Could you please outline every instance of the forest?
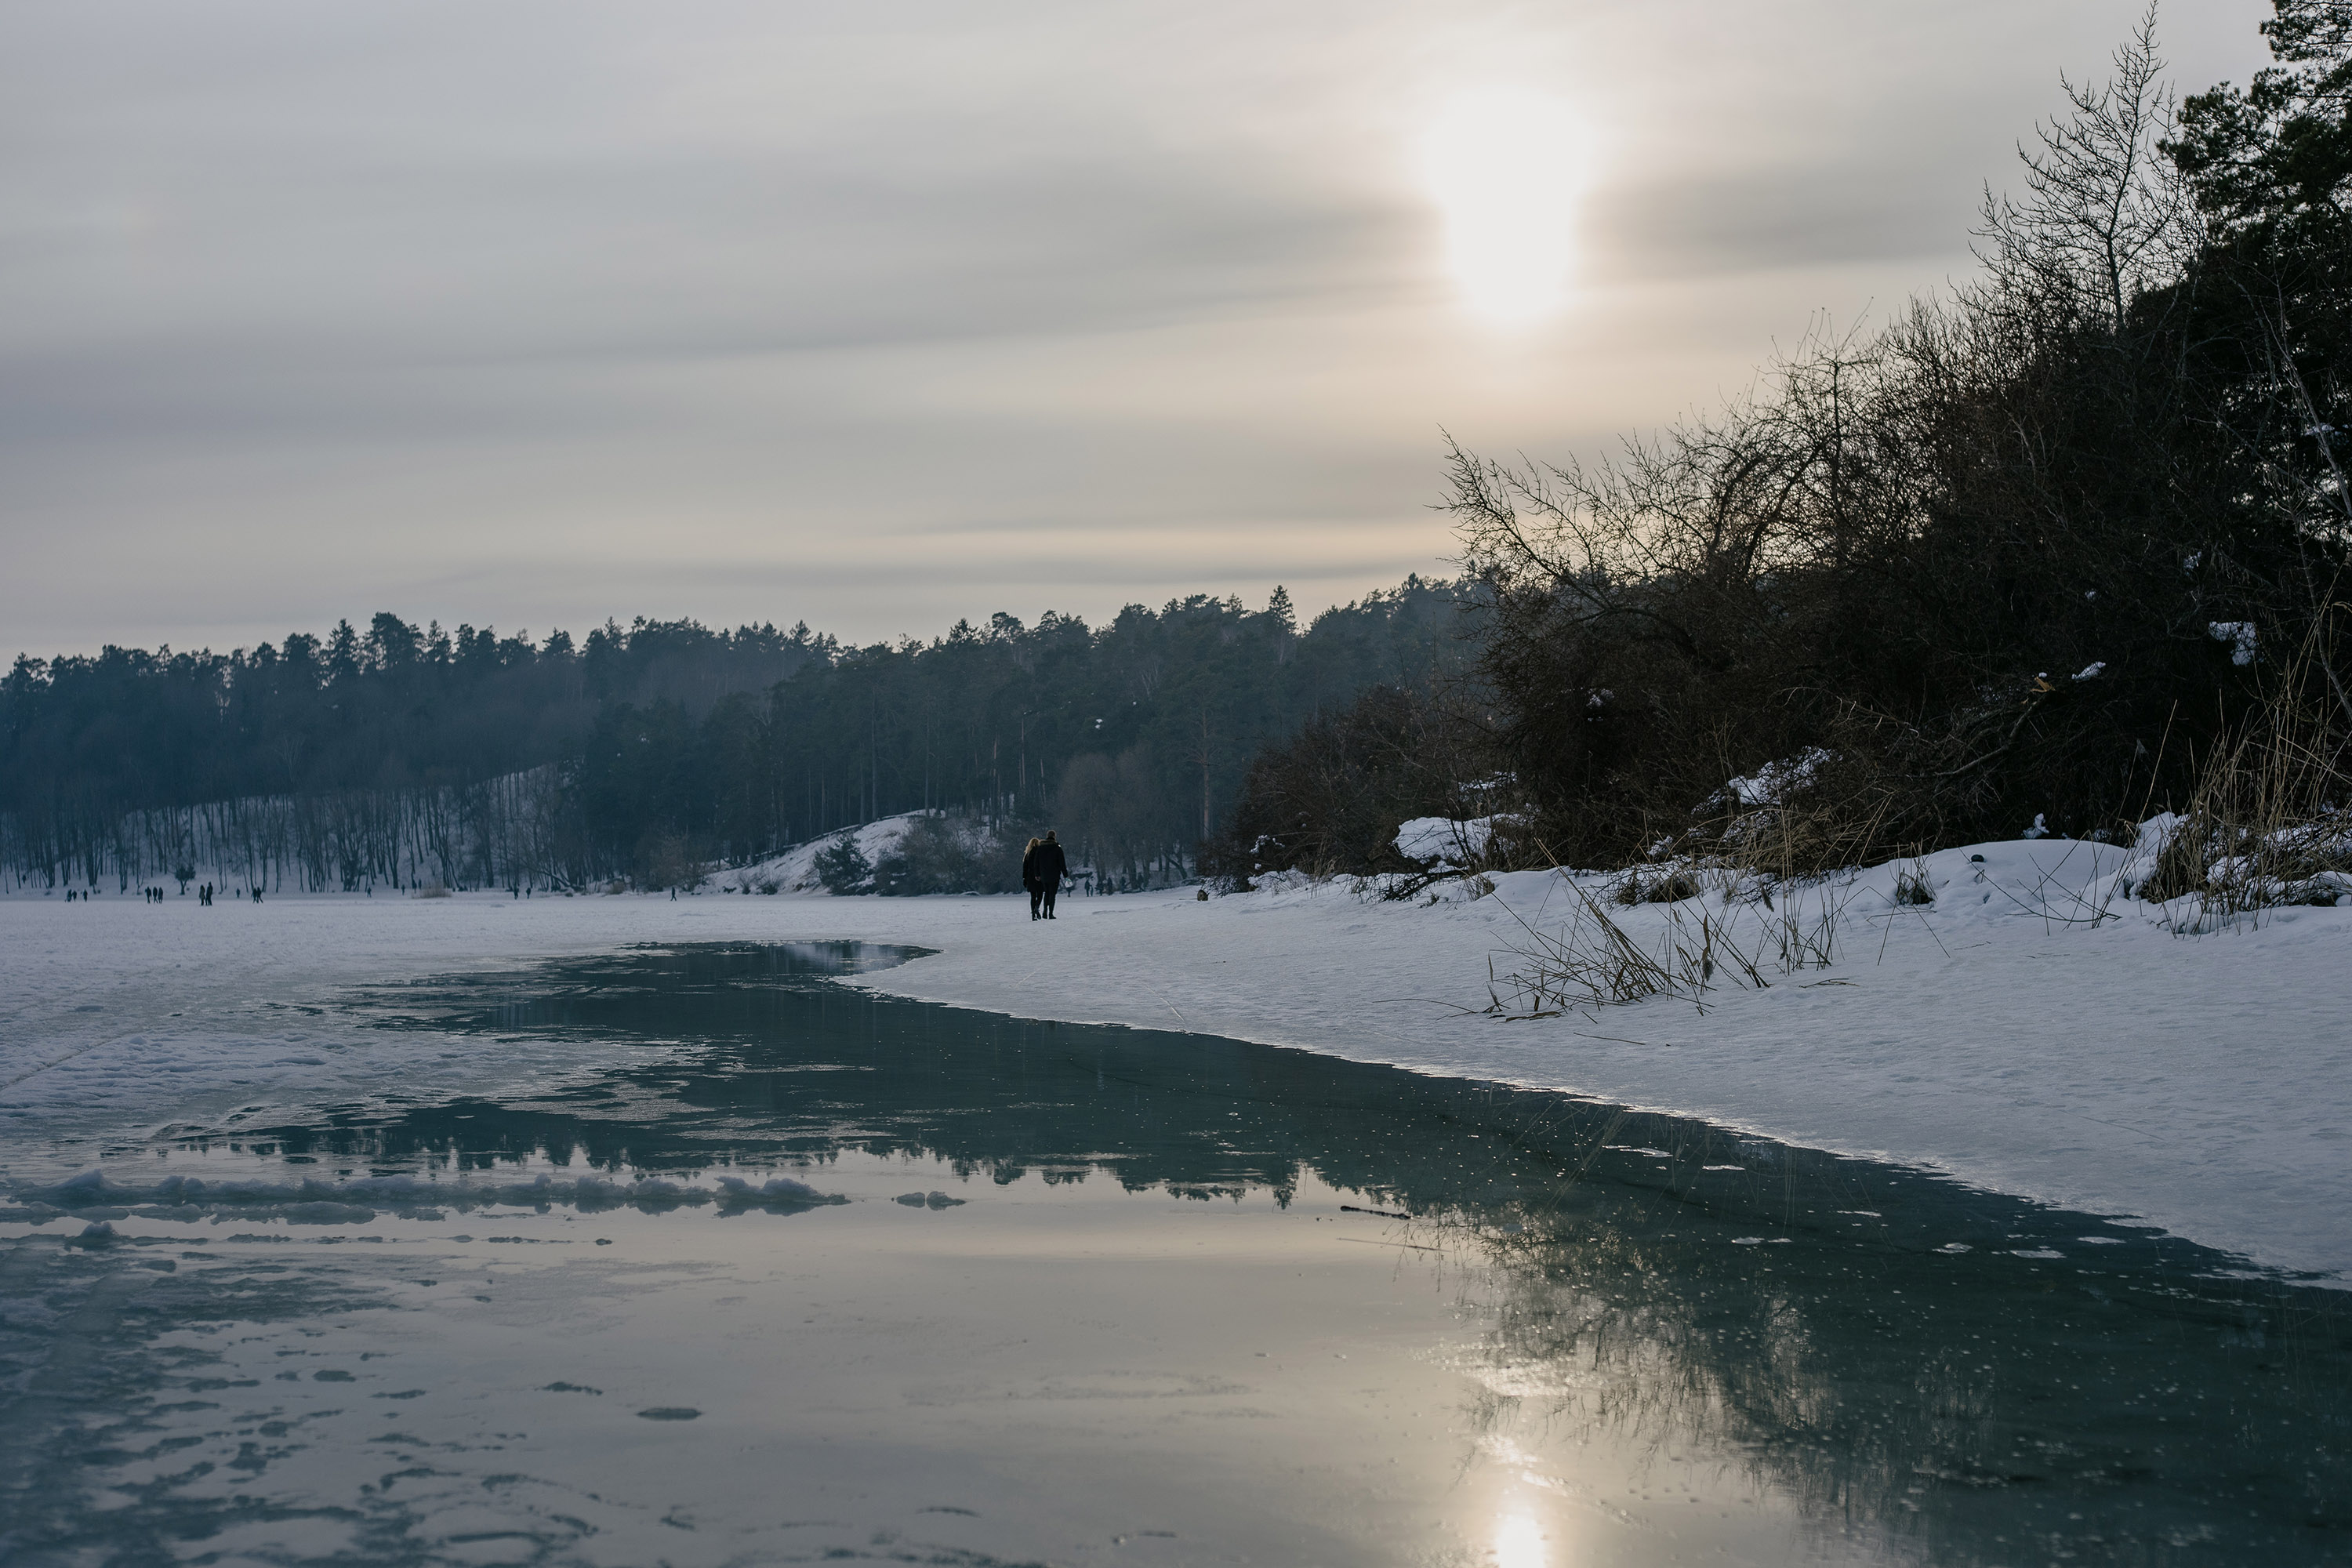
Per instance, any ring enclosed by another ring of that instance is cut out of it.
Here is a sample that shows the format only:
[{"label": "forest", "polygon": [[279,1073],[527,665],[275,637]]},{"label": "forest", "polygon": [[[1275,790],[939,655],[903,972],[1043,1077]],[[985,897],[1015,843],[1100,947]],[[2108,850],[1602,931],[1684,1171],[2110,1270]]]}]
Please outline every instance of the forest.
[{"label": "forest", "polygon": [[2275,882],[2345,858],[2352,656],[2344,640],[2352,521],[2343,432],[2352,424],[2352,17],[2347,0],[2279,0],[2263,31],[2275,62],[2252,82],[2174,100],[2150,14],[2098,85],[2069,85],[2070,109],[2025,141],[2012,196],[1985,199],[1972,277],[1870,332],[1821,328],[1738,400],[1592,462],[1497,461],[1456,446],[1446,485],[1467,579],[1487,605],[1471,678],[1444,690],[1374,692],[1267,751],[1206,858],[1232,883],[1268,870],[1396,868],[1395,823],[1424,814],[1493,816],[1487,857],[1499,865],[1741,867],[1804,875],[1982,840],[2048,834],[2132,841],[2137,823],[2168,808],[2188,818],[2164,880],[2177,891],[2219,867],[2277,863]]},{"label": "forest", "polygon": [[224,654],[109,647],[95,657],[20,658],[0,685],[0,855],[18,887],[144,886],[182,873],[269,889],[575,889],[620,879],[645,889],[692,884],[709,868],[754,861],[844,826],[929,807],[1009,833],[1054,817],[1108,885],[1133,885],[1189,874],[1198,842],[1213,830],[1258,747],[1377,684],[1423,689],[1465,660],[1461,594],[1454,584],[1416,579],[1299,624],[1282,589],[1260,611],[1205,595],[1126,609],[1101,628],[1050,612],[1031,626],[1004,613],[923,641],[850,647],[801,626],[711,630],[689,621],[608,624],[580,640],[410,625],[393,614]]}]

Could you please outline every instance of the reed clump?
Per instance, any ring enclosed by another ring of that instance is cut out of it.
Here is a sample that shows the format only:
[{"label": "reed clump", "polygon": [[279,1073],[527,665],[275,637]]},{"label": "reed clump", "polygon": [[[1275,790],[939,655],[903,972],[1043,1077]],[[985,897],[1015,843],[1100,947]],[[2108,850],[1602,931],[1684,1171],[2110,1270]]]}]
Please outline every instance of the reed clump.
[{"label": "reed clump", "polygon": [[2309,672],[2308,666],[2289,672],[2236,731],[2223,734],[2203,758],[2188,806],[2163,831],[2147,874],[2133,889],[2139,898],[2162,905],[2190,900],[2172,921],[2180,930],[2211,930],[2261,918],[2263,911],[2286,905],[2334,905],[2352,891],[2352,737],[2347,737],[2344,713],[2323,682],[2297,678]]},{"label": "reed clump", "polygon": [[1504,947],[1517,963],[1503,973],[1490,961],[1490,1016],[1509,1019],[1541,1018],[1667,996],[1690,1001],[1704,1010],[1707,994],[1720,988],[1766,989],[1773,980],[1834,963],[1847,891],[1834,879],[1776,880],[1750,877],[1726,882],[1720,908],[1708,909],[1696,871],[1669,867],[1643,885],[1649,888],[1678,887],[1685,890],[1679,900],[1624,897],[1632,878],[1617,885],[1611,900],[1620,907],[1658,905],[1658,925],[1646,941],[1568,872],[1560,875],[1573,902],[1564,924],[1540,927],[1512,911],[1519,937]]}]

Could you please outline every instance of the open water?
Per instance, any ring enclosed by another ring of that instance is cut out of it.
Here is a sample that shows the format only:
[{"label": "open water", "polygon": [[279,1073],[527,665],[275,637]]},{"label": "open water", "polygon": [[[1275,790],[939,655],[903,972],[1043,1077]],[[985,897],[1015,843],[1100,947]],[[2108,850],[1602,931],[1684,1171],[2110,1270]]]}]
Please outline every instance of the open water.
[{"label": "open water", "polygon": [[1434,1079],[1192,1035],[1040,1024],[872,996],[833,979],[906,954],[842,946],[667,948],[349,994],[319,1024],[347,1044],[429,1030],[472,1052],[567,1055],[580,1068],[559,1087],[493,1099],[389,1095],[295,1113],[270,1106],[103,1149],[11,1150],[12,1191],[0,1205],[0,1558],[8,1563],[1180,1564],[2289,1564],[2352,1562],[2352,1322],[2342,1294],[2261,1275],[2164,1235],[1578,1099]]}]

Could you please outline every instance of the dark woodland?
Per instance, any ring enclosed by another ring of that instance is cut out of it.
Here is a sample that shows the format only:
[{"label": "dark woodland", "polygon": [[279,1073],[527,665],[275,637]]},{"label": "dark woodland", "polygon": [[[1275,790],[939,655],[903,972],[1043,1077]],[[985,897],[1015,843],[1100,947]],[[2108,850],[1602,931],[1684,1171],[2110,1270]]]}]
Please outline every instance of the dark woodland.
[{"label": "dark woodland", "polygon": [[1297,626],[1285,593],[1261,611],[1204,596],[1128,609],[1100,629],[1050,613],[1032,627],[1004,614],[927,642],[849,647],[802,626],[713,631],[689,621],[603,626],[581,641],[415,627],[393,615],[224,655],[110,647],[93,658],[20,658],[0,686],[0,790],[8,870],[19,886],[130,886],[202,868],[269,889],[578,888],[618,879],[654,889],[692,882],[707,867],[746,864],[844,826],[932,807],[1009,830],[1057,815],[1107,886],[1184,875],[1259,745],[1377,683],[1425,686],[1460,652],[1454,588],[1417,579]]},{"label": "dark woodland", "polygon": [[1985,203],[1974,279],[1872,335],[1819,333],[1720,415],[1636,441],[1601,465],[1499,463],[1455,447],[1448,495],[1469,579],[1490,604],[1468,701],[1371,696],[1264,756],[1210,861],[1235,880],[1269,868],[1374,869],[1396,863],[1382,834],[1419,812],[1477,813],[1482,783],[1508,780],[1514,840],[1494,851],[1501,863],[1612,867],[1666,857],[1762,861],[1800,873],[2025,832],[2116,837],[2146,814],[2253,789],[2274,819],[2342,808],[2352,686],[2345,634],[2352,507],[2344,475],[2352,397],[2352,3],[2281,0],[2264,31],[2278,63],[2243,89],[2225,85],[2176,105],[2166,91],[2151,22],[2119,51],[2105,86],[2071,89],[2072,112],[2026,142],[2020,195]]}]

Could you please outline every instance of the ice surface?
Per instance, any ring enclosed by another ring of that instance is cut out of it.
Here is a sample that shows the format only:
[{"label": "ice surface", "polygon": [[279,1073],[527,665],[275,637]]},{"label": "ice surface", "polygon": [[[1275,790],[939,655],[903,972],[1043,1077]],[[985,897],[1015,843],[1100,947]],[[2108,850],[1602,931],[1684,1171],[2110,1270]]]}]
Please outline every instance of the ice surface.
[{"label": "ice surface", "polygon": [[[1889,1158],[2096,1215],[2135,1217],[2268,1266],[2345,1276],[2352,1259],[2352,909],[2295,908],[2229,931],[2177,936],[2178,916],[2122,895],[2136,850],[2054,838],[1974,845],[1927,858],[1933,906],[1896,905],[1892,865],[1843,883],[1842,956],[1832,969],[1710,995],[1706,1014],[1675,1001],[1506,1025],[1486,1016],[1488,963],[1507,973],[1521,926],[1561,924],[1567,890],[1556,873],[1496,874],[1493,896],[1427,906],[1363,900],[1345,883],[1287,878],[1259,892],[1196,901],[1192,890],[1064,901],[1060,921],[1033,925],[1018,899],[702,896],[511,900],[501,893],[425,900],[284,896],[257,906],[0,898],[0,1175],[34,1176],[8,1149],[7,1128],[79,1129],[91,1140],[146,1136],[183,1120],[234,1120],[248,1106],[334,1103],[399,1092],[499,1091],[604,1069],[656,1047],[619,1042],[591,1062],[524,1040],[493,1054],[461,1048],[427,1032],[338,1033],[311,1011],[338,987],[649,942],[856,939],[938,950],[856,984],[1031,1017],[1189,1030],[1610,1099],[1843,1153]],[[1616,910],[1638,940],[1655,940],[1674,906]]]},{"label": "ice surface", "polygon": [[[465,1095],[400,1089],[330,1110],[282,1082],[241,1089],[239,1124],[136,1138],[58,1100],[26,1108],[4,1159],[21,1164],[61,1126],[103,1148],[1,1183],[0,1461],[0,1562],[529,1562],[692,1568],[791,1561],[1101,1562],[1185,1562],[1526,1563],[1530,1543],[1574,1541],[1577,1563],[1887,1563],[1922,1540],[1950,1560],[1995,1562],[2021,1529],[2053,1557],[2193,1536],[2219,1561],[2332,1562],[2307,1500],[2343,1490],[2343,1453],[2325,1438],[2348,1371],[2315,1300],[2178,1241],[1685,1121],[1171,1032],[1036,1025],[839,993],[776,944],[688,942],[677,927],[581,961],[362,990],[320,1010],[267,968],[236,983],[284,1005],[328,1061],[411,1033],[474,1063]],[[541,1094],[555,1047],[595,1063],[634,1032],[664,1058]],[[1312,886],[1221,918],[1281,913],[1345,910]],[[2147,1412],[2169,1402],[2168,1454],[2146,1455]],[[1155,918],[1134,900],[1098,906],[1092,928]],[[1027,972],[1074,950],[1031,944]]]}]

